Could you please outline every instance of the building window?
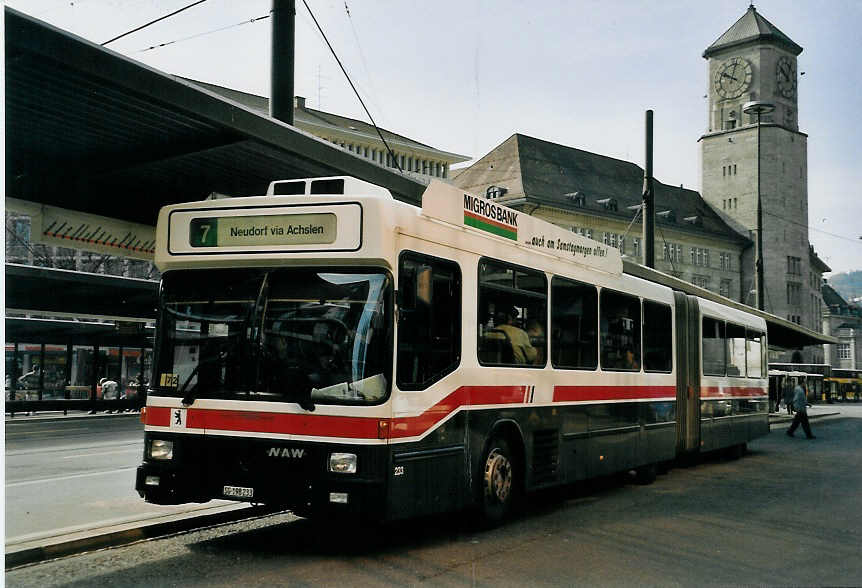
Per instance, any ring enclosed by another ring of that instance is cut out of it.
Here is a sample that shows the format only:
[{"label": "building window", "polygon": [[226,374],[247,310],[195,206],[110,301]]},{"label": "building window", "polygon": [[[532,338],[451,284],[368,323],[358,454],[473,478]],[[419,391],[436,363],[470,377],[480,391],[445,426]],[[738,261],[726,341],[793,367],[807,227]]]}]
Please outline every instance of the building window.
[{"label": "building window", "polygon": [[787,282],[786,286],[787,294],[787,305],[799,305],[801,302],[801,292],[802,288],[800,283],[792,282]]},{"label": "building window", "polygon": [[720,269],[725,270],[731,270],[731,253],[720,253]]},{"label": "building window", "polygon": [[641,257],[640,246],[640,238],[635,237],[634,239],[633,237],[632,248],[632,255],[637,258]]},{"label": "building window", "polygon": [[669,243],[665,243],[663,249],[664,260],[672,262],[682,262],[682,245],[678,244]]},{"label": "building window", "polygon": [[710,278],[708,276],[698,275],[694,274],[691,281],[695,286],[697,286],[708,290]]},{"label": "building window", "polygon": [[802,275],[801,264],[801,258],[789,256],[787,258],[787,273],[793,275]]},{"label": "building window", "polygon": [[849,343],[839,343],[837,347],[838,347],[838,359],[845,360],[851,359],[851,347]]},{"label": "building window", "polygon": [[727,279],[720,280],[719,293],[722,296],[730,298],[730,293],[732,281]]},{"label": "building window", "polygon": [[704,248],[692,247],[690,253],[691,260],[691,264],[696,266],[709,267],[709,250]]}]

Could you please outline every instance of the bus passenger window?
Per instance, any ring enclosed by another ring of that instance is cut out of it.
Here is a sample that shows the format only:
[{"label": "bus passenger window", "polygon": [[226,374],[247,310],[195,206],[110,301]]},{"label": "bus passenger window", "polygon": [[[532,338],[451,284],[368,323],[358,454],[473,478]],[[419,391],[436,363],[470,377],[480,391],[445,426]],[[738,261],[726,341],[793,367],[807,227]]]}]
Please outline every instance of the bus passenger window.
[{"label": "bus passenger window", "polygon": [[544,273],[508,265],[498,262],[482,260],[479,269],[478,326],[478,358],[481,365],[530,366],[543,366],[546,362],[546,320],[547,281]]},{"label": "bus passenger window", "polygon": [[551,287],[552,300],[551,319],[551,343],[552,365],[557,368],[596,369],[598,361],[597,345],[598,319],[598,296],[597,287],[554,276]]},{"label": "bus passenger window", "polygon": [[746,334],[747,346],[747,350],[746,354],[747,360],[747,376],[750,378],[760,378],[765,377],[763,373],[763,368],[762,347],[761,343],[763,334],[759,332],[747,330]]},{"label": "bus passenger window", "polygon": [[644,311],[643,331],[644,343],[644,370],[652,372],[670,372],[672,368],[672,315],[670,306],[649,301],[644,301],[643,305]]},{"label": "bus passenger window", "polygon": [[633,371],[639,371],[641,366],[641,315],[640,300],[636,297],[604,289],[601,293],[600,313],[601,337],[601,361],[602,369]]},{"label": "bus passenger window", "polygon": [[704,375],[712,375],[725,376],[725,354],[726,350],[725,339],[725,322],[707,317],[703,317],[702,322],[702,357],[703,371]]},{"label": "bus passenger window", "polygon": [[401,255],[399,266],[399,292],[397,366],[396,382],[402,390],[417,390],[426,388],[455,369],[460,362],[461,348],[461,276],[459,266],[453,262],[406,252]]},{"label": "bus passenger window", "polygon": [[727,376],[745,377],[746,373],[746,361],[745,354],[746,340],[744,327],[728,323],[726,329],[727,355]]}]

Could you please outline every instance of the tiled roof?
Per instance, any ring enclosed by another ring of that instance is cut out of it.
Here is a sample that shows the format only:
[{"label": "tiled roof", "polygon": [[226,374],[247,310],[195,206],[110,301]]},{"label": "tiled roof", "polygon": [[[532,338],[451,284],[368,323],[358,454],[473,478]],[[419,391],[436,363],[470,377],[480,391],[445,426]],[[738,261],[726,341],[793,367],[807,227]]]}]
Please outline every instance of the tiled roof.
[{"label": "tiled roof", "polygon": [[827,284],[824,283],[821,288],[821,293],[825,305],[829,307],[834,307],[836,306],[842,309],[846,309],[850,306],[837,291]]},{"label": "tiled roof", "polygon": [[[521,195],[529,202],[548,205],[573,212],[579,212],[631,221],[637,208],[642,202],[644,171],[636,164],[519,134],[515,134],[455,178],[455,184],[467,189],[485,184],[501,185],[508,189],[507,196],[512,198]],[[728,225],[702,198],[698,192],[678,186],[670,186],[654,180],[657,226],[672,226],[677,229],[693,228],[700,232],[717,234],[744,242],[749,240],[745,233],[741,234]],[[613,197],[617,203],[616,211],[608,210],[598,201]],[[575,192],[584,197],[585,207],[575,207],[572,196]],[[667,210],[673,211],[676,221],[667,220],[658,215]]]},{"label": "tiled roof", "polygon": [[804,50],[765,18],[758,13],[752,4],[743,16],[739,19],[723,34],[704,51],[703,57],[707,58],[714,54],[730,47],[756,41],[768,41],[781,46],[794,55],[798,55]]}]

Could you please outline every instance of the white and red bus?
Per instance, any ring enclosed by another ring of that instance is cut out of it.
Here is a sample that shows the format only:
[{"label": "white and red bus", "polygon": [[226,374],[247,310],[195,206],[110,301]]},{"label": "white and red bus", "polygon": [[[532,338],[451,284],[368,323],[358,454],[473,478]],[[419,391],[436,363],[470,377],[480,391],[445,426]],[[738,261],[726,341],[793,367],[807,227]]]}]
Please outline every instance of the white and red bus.
[{"label": "white and red bus", "polygon": [[162,209],[158,220],[156,262],[162,273],[154,367],[145,414],[145,453],[135,487],[147,501],[163,504],[229,499],[283,506],[303,516],[346,516],[382,521],[475,507],[498,520],[531,491],[631,469],[650,482],[658,465],[700,451],[743,449],[749,440],[769,432],[765,321],[761,318],[624,274],[618,250],[440,182],[431,182],[419,208],[393,199],[387,190],[350,177],[273,182],[267,195],[172,205]]}]

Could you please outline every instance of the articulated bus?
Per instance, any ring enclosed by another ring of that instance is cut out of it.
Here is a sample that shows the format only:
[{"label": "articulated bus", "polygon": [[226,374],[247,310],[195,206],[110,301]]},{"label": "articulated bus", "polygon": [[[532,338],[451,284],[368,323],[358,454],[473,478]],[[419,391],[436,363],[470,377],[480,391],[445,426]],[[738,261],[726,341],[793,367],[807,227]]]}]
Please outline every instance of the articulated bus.
[{"label": "articulated bus", "polygon": [[766,325],[762,318],[625,274],[618,250],[435,180],[424,193],[421,208],[394,200],[386,189],[348,177],[272,182],[267,195],[171,205],[161,210],[157,228],[156,264],[162,272],[154,369],[145,412],[145,450],[135,487],[149,503],[170,504],[226,499],[279,506],[309,517],[341,517],[380,522],[463,509],[476,509],[492,522],[503,518],[532,491],[619,472],[635,472],[644,483],[654,480],[656,467],[684,456],[715,450],[743,451],[748,441],[769,433]]}]

